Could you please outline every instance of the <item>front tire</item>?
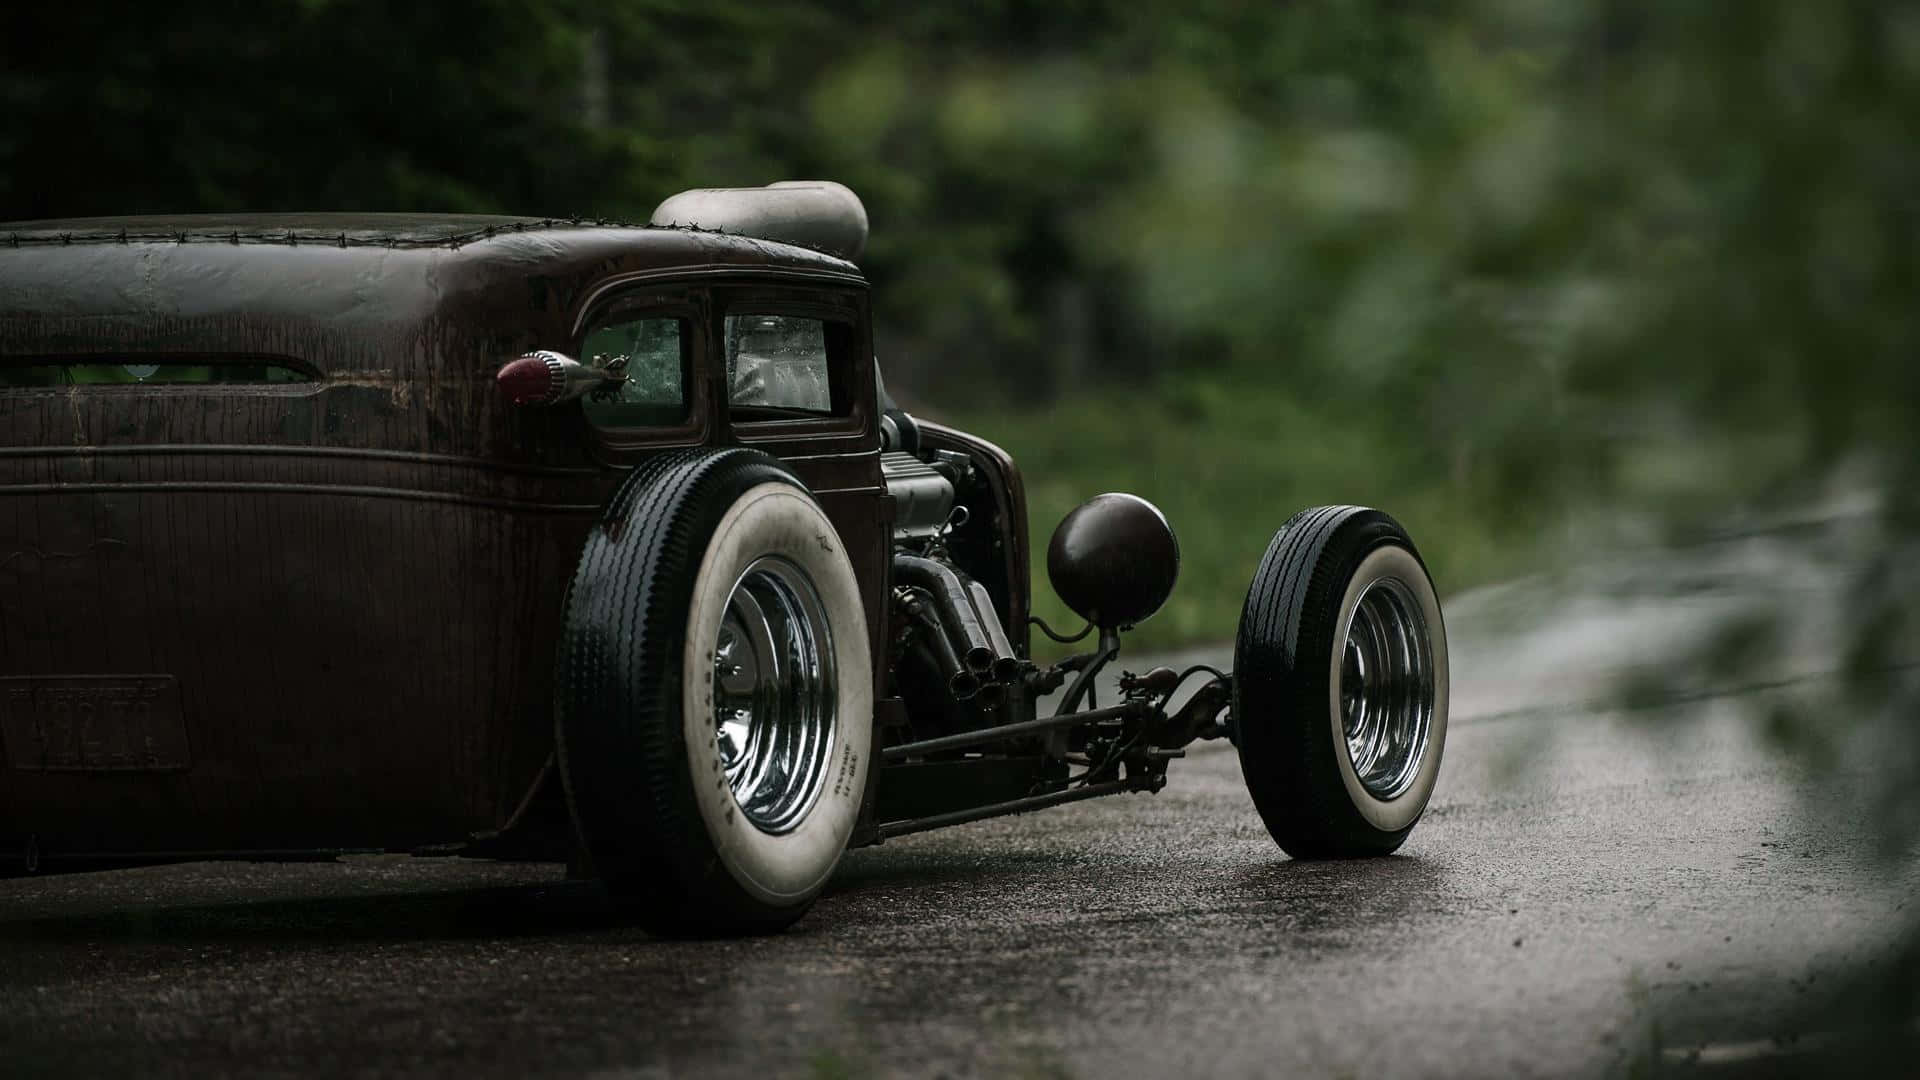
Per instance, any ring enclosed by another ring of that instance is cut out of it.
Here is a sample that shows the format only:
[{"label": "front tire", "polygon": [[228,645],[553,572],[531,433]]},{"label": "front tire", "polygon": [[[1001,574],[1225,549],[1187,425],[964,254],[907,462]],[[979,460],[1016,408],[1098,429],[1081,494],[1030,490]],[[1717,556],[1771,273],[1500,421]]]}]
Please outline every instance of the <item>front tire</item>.
[{"label": "front tire", "polygon": [[1243,772],[1257,807],[1275,841],[1294,858],[1378,856],[1398,849],[1421,816],[1435,787],[1447,728],[1448,660],[1444,627],[1435,589],[1411,539],[1394,519],[1376,510],[1338,505],[1296,513],[1275,535],[1249,589],[1236,641],[1233,719]]},{"label": "front tire", "polygon": [[776,460],[753,450],[688,451],[667,455],[634,471],[588,538],[567,601],[556,708],[559,761],[578,834],[608,890],[654,932],[673,934],[756,933],[781,929],[804,914],[836,866],[856,823],[870,756],[873,681],[859,584],[838,535],[804,486]]}]

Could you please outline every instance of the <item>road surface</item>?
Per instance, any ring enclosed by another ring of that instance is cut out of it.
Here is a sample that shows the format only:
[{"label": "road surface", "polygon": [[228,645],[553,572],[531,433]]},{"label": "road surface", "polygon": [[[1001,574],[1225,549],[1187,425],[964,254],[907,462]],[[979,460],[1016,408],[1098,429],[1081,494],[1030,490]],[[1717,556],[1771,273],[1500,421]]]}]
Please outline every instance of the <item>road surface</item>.
[{"label": "road surface", "polygon": [[1168,789],[905,838],[849,855],[828,893],[794,931],[768,940],[660,943],[611,916],[596,891],[547,866],[373,856],[326,864],[204,864],[0,881],[0,1074],[15,1075],[369,1072],[480,1076],[1517,1076],[1786,1073],[1809,1066],[1831,1017],[1806,1009],[1914,925],[1915,859],[1883,857],[1860,801],[1865,773],[1813,774],[1787,762],[1756,735],[1748,713],[1819,684],[1833,657],[1796,644],[1776,677],[1757,684],[1666,680],[1631,711],[1614,707],[1616,680],[1702,642],[1715,621],[1762,604],[1785,607],[1812,640],[1836,578],[1800,548],[1765,536],[1707,543],[1661,561],[1620,557],[1588,571],[1467,594],[1449,604],[1456,676],[1452,729],[1437,797],[1400,856],[1351,864],[1290,862],[1272,845],[1248,801],[1231,748],[1208,744],[1175,764]]}]

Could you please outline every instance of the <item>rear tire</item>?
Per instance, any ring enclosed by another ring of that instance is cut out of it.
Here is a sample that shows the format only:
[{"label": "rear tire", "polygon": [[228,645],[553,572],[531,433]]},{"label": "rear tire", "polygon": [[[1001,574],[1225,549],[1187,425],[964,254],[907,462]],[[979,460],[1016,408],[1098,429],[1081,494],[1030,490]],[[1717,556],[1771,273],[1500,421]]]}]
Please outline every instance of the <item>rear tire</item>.
[{"label": "rear tire", "polygon": [[589,535],[568,597],[558,665],[556,728],[561,770],[579,839],[607,890],[656,934],[757,934],[782,929],[804,914],[836,866],[857,820],[870,754],[873,679],[859,583],[837,534],[806,488],[778,461],[754,450],[682,451],[648,462],[630,476]]},{"label": "rear tire", "polygon": [[1358,506],[1312,508],[1295,515],[1276,533],[1252,581],[1236,640],[1233,722],[1243,773],[1258,810],[1277,843],[1294,858],[1381,856],[1400,848],[1432,796],[1439,769],[1447,726],[1448,668],[1444,627],[1436,592],[1409,536],[1389,515]]}]

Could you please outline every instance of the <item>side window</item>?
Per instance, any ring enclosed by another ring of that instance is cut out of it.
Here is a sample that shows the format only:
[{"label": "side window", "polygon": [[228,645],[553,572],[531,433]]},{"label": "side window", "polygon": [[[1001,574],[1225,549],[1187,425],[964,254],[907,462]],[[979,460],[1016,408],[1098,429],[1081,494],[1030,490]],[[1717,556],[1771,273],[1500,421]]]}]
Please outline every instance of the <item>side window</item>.
[{"label": "side window", "polygon": [[683,318],[616,314],[589,330],[584,340],[582,362],[601,367],[623,365],[627,378],[616,390],[591,395],[582,403],[589,421],[600,427],[670,427],[679,425],[688,418],[689,323]]},{"label": "side window", "polygon": [[724,336],[729,402],[751,417],[756,408],[765,408],[769,417],[798,413],[827,416],[845,414],[844,391],[836,392],[832,360],[845,336],[844,327],[818,318],[775,314],[729,314],[724,321]]}]

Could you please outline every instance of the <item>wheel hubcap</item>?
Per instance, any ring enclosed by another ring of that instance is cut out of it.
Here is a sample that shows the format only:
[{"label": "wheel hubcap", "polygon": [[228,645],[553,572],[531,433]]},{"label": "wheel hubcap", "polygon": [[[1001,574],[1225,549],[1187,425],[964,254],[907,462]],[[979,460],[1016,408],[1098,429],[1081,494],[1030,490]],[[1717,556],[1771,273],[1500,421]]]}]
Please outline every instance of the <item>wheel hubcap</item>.
[{"label": "wheel hubcap", "polygon": [[1432,725],[1435,697],[1434,659],[1427,626],[1421,609],[1407,585],[1396,577],[1384,577],[1367,584],[1354,607],[1342,650],[1340,685],[1343,730],[1352,767],[1366,792],[1383,801],[1398,797],[1412,785],[1423,761]]},{"label": "wheel hubcap", "polygon": [[752,562],[735,583],[713,648],[715,737],[730,792],[741,813],[758,828],[769,833],[789,832],[805,817],[822,791],[834,740],[837,696],[832,662],[833,646],[824,607],[810,579],[798,565],[776,555]]}]

